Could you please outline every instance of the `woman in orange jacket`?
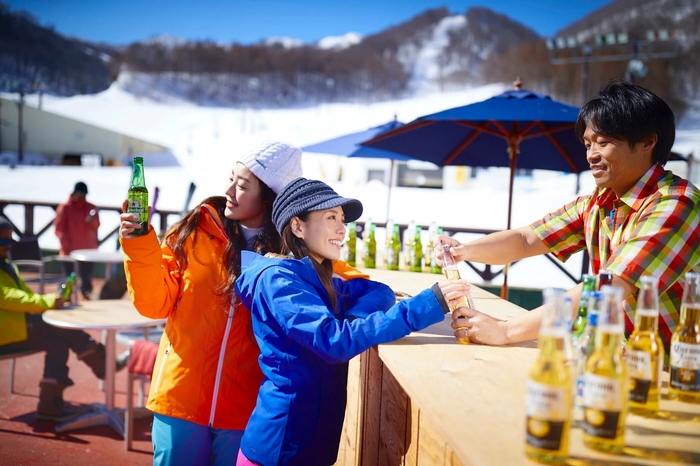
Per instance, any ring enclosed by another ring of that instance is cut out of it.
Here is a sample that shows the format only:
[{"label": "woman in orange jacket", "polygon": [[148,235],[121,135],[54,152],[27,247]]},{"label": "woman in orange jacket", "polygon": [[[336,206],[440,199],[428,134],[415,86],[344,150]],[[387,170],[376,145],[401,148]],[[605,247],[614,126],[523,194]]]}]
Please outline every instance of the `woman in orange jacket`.
[{"label": "woman in orange jacket", "polygon": [[160,245],[152,226],[145,236],[126,238],[137,226],[134,214],[122,213],[119,233],[125,255],[125,268],[130,298],[140,313],[146,317],[167,319],[154,369],[147,408],[154,412],[152,435],[155,464],[235,464],[243,431],[254,407],[262,376],[257,360],[259,352],[252,330],[250,313],[236,297],[233,286],[241,270],[240,259],[242,249],[264,253],[281,251],[281,240],[271,220],[272,204],[277,194],[288,182],[301,175],[301,149],[276,142],[263,144],[234,165],[224,197],[210,197],[190,212],[168,232]]}]

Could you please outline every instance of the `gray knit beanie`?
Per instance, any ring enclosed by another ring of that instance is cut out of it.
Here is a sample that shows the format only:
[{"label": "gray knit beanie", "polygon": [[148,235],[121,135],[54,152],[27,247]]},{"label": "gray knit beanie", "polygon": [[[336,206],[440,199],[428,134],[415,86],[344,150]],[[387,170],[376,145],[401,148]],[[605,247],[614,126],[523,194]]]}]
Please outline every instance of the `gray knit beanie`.
[{"label": "gray knit beanie", "polygon": [[273,204],[272,215],[272,220],[277,230],[281,235],[284,228],[289,222],[294,217],[307,212],[329,209],[335,207],[342,206],[346,223],[355,221],[362,215],[363,209],[362,203],[358,200],[339,196],[331,187],[321,181],[298,178],[289,183],[278,195]]},{"label": "gray knit beanie", "polygon": [[277,194],[292,180],[302,175],[302,168],[301,164],[302,152],[298,147],[281,142],[276,141],[274,142],[266,142],[252,149],[240,162],[244,164],[253,174]]}]

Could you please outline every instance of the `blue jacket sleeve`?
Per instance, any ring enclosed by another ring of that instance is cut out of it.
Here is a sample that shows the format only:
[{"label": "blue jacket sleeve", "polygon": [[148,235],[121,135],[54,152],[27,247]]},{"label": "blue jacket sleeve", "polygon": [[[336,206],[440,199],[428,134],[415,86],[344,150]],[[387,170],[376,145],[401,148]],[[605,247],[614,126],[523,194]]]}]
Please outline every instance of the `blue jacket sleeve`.
[{"label": "blue jacket sleeve", "polygon": [[[443,320],[444,316],[443,305],[430,288],[410,299],[394,304],[385,312],[375,312],[351,321],[336,318],[314,288],[302,281],[290,271],[282,268],[269,268],[261,274],[254,286],[247,287],[240,295],[243,302],[253,313],[254,317],[264,322],[273,319],[290,338],[328,363],[343,363],[374,345],[394,341],[411,333]],[[386,306],[390,290],[383,285],[375,283],[367,288],[375,288],[376,293],[383,296],[379,306]],[[360,296],[355,303],[367,309],[371,307],[369,301]]]},{"label": "blue jacket sleeve", "polygon": [[335,279],[334,283],[341,311],[343,317],[351,320],[360,317],[366,317],[375,312],[386,312],[395,302],[394,292],[385,284],[365,279],[358,279],[346,281]]}]

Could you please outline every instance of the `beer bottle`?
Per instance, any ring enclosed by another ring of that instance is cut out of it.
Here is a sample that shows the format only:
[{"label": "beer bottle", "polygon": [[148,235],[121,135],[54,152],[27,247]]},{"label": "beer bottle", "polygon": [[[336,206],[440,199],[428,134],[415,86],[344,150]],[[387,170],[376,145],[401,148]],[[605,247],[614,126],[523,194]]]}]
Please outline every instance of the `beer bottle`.
[{"label": "beer bottle", "polygon": [[367,224],[369,224],[369,228],[367,234],[365,238],[365,243],[364,266],[366,268],[376,268],[376,248],[375,227],[375,223],[368,219]]},{"label": "beer bottle", "polygon": [[680,321],[671,338],[669,399],[693,403],[700,403],[700,334],[698,330],[700,326],[700,273],[687,272],[685,276],[685,284],[681,306]]},{"label": "beer bottle", "polygon": [[437,229],[437,225],[436,222],[431,222],[428,229],[428,241],[425,247],[423,252],[424,266],[429,272],[432,264],[432,259],[434,255],[434,249],[435,243],[434,241]]},{"label": "beer bottle", "polygon": [[391,240],[391,236],[393,232],[393,227],[394,223],[392,219],[388,219],[385,228],[385,242],[383,256],[383,263],[386,268],[389,269],[389,252]]},{"label": "beer bottle", "polygon": [[572,330],[572,343],[575,345],[586,327],[588,299],[588,296],[591,291],[595,291],[596,283],[596,276],[587,274],[583,276],[583,286],[579,303],[578,314],[573,323]]},{"label": "beer bottle", "polygon": [[583,416],[583,394],[585,386],[584,378],[586,363],[589,357],[595,349],[595,338],[599,314],[599,309],[601,302],[601,294],[596,291],[592,291],[588,294],[587,303],[587,317],[585,329],[579,338],[575,346],[576,370],[574,408],[574,422],[580,422]]},{"label": "beer bottle", "polygon": [[593,449],[616,454],[623,453],[628,392],[627,387],[627,369],[622,354],[621,342],[623,337],[624,323],[621,304],[622,288],[606,285],[601,288],[602,300],[596,337],[595,349],[588,359],[584,376],[583,403],[584,407],[583,426],[584,433],[583,438],[585,445]]},{"label": "beer bottle", "polygon": [[414,238],[412,247],[410,251],[410,271],[415,272],[422,272],[422,267],[423,253],[421,239],[421,235],[422,229],[420,225],[416,225]]},{"label": "beer bottle", "polygon": [[609,271],[602,268],[599,272],[597,287],[598,292],[599,291],[601,290],[603,286],[608,285],[612,285],[613,278],[613,274]]},{"label": "beer bottle", "polygon": [[629,412],[640,415],[653,415],[658,411],[661,379],[660,375],[663,365],[663,344],[658,332],[659,303],[658,298],[658,278],[651,276],[642,276],[635,314],[635,327],[626,344],[625,358],[629,374]]},{"label": "beer bottle", "polygon": [[127,212],[137,215],[137,222],[141,225],[126,237],[136,237],[144,235],[148,233],[149,224],[148,213],[148,191],[145,184],[143,161],[143,157],[134,157],[131,185],[128,192],[128,207]]},{"label": "beer bottle", "polygon": [[69,301],[70,299],[73,287],[76,281],[76,276],[75,272],[71,272],[63,283],[60,284],[58,292],[56,293],[58,297],[62,298],[65,301]]},{"label": "beer bottle", "polygon": [[356,223],[352,222],[348,224],[348,238],[347,243],[348,249],[347,264],[355,268],[356,264],[356,240],[357,236]]},{"label": "beer bottle", "polygon": [[528,457],[538,462],[551,463],[563,463],[567,460],[571,417],[570,409],[572,392],[571,371],[565,366],[564,341],[569,332],[566,322],[566,314],[570,312],[570,307],[564,303],[562,290],[548,288],[543,291],[544,304],[543,313],[538,339],[539,354],[529,373],[526,395],[526,438],[525,451]]},{"label": "beer bottle", "polygon": [[[438,264],[437,260],[434,249],[433,251],[430,251],[430,269],[431,273],[438,274],[442,273],[442,269]],[[436,235],[443,235],[443,228],[438,226],[436,230]]]},{"label": "beer bottle", "polygon": [[[448,280],[456,280],[460,279],[460,276],[457,263],[450,252],[450,246],[446,244],[443,244],[443,269],[445,276]],[[471,295],[467,295],[461,302],[461,303],[451,309],[453,311],[460,307],[464,307],[475,308]],[[471,341],[467,338],[458,338],[459,343],[468,344]],[[468,328],[466,327],[458,327],[457,330]],[[459,320],[464,318],[460,318]]]},{"label": "beer bottle", "polygon": [[406,230],[404,233],[403,254],[403,262],[405,270],[410,270],[410,266],[411,250],[413,246],[415,234],[416,224],[414,221],[410,221]]},{"label": "beer bottle", "polygon": [[567,330],[564,341],[565,345],[565,364],[572,372],[572,378],[575,374],[574,353],[574,349],[571,332],[572,326],[573,302],[570,297],[564,297],[564,307],[569,310],[565,320]]},{"label": "beer bottle", "polygon": [[399,224],[393,224],[392,231],[390,238],[389,244],[387,247],[387,269],[399,271],[401,246],[400,233]]}]

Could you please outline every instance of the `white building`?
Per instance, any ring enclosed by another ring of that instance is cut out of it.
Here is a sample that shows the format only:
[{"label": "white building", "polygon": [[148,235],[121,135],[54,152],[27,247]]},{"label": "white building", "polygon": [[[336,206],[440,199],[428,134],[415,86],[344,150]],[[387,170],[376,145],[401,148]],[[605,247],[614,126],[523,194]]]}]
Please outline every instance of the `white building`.
[{"label": "white building", "polygon": [[[25,104],[22,108],[23,162],[33,164],[60,164],[79,165],[82,156],[88,154],[101,156],[102,165],[120,165],[123,159],[132,155],[141,155],[148,159],[148,153],[162,160],[163,154],[170,152],[168,148],[154,143],[32,107]],[[10,158],[15,160],[19,144],[19,109],[16,101],[0,98],[0,155],[0,163],[8,164]],[[159,165],[176,165],[176,159],[170,156],[175,163],[159,163]]]}]

